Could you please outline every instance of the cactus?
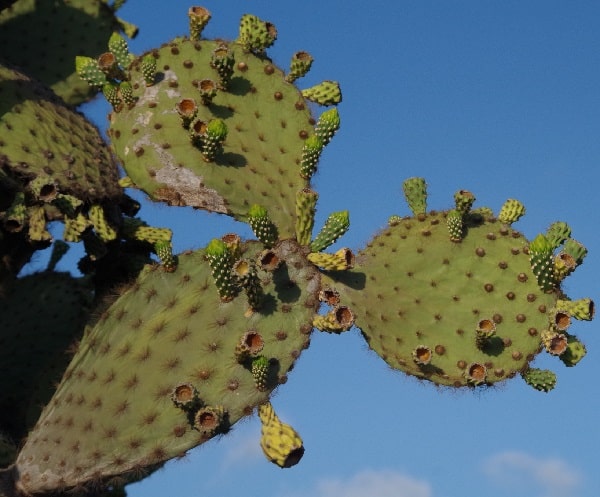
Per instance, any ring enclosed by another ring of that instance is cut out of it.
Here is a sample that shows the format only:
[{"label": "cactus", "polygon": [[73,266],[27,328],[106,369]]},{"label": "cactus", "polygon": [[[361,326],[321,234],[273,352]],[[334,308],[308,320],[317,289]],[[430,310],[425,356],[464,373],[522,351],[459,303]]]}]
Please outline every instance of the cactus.
[{"label": "cactus", "polygon": [[[202,6],[188,9],[189,33],[144,53],[133,55],[123,34],[131,36],[135,30],[114,15],[123,2],[63,0],[49,3],[17,0],[0,12],[0,107],[0,318],[2,378],[0,385],[0,463],[0,496],[80,493],[86,491],[118,496],[125,483],[139,479],[194,447],[227,433],[239,420],[257,414],[262,424],[260,445],[268,460],[285,469],[297,464],[305,452],[300,435],[276,415],[270,401],[318,330],[336,336],[356,327],[369,345],[390,367],[447,388],[482,388],[519,376],[534,389],[547,393],[556,386],[556,373],[533,367],[534,358],[544,351],[571,369],[586,356],[586,346],[569,330],[573,320],[591,321],[595,303],[589,298],[570,299],[562,285],[582,265],[588,250],[571,236],[571,226],[558,221],[530,241],[513,227],[526,212],[523,203],[511,198],[495,213],[488,207],[474,207],[475,194],[460,189],[447,210],[428,211],[425,179],[413,176],[401,185],[411,214],[390,216],[387,226],[357,253],[347,247],[326,251],[350,229],[349,210],[336,211],[313,233],[319,196],[313,183],[324,151],[340,128],[341,85],[331,79],[301,90],[295,83],[310,70],[314,58],[304,51],[295,52],[286,74],[266,54],[279,35],[274,24],[247,13],[241,18],[237,40],[206,39],[203,34],[212,14]],[[231,232],[199,245],[202,249],[174,254],[175,230],[151,226],[137,216],[142,204],[125,193],[125,188],[141,190],[151,200],[228,215],[240,222],[256,241]],[[29,18],[37,18],[27,29],[37,29],[45,15],[59,25],[74,10],[91,23],[85,42],[69,43],[82,29],[79,25],[59,42],[81,50],[69,56],[69,67],[36,68],[36,35],[16,44],[13,33]],[[110,103],[109,127],[110,149],[91,122],[63,102],[79,103],[96,91]],[[81,243],[85,253],[76,266],[84,276],[76,278],[56,269],[69,243]],[[35,251],[54,244],[47,270],[27,276],[18,275]],[[62,239],[48,226],[56,220],[63,224]],[[17,63],[45,83],[11,67]],[[127,175],[119,179],[117,160]]]}]

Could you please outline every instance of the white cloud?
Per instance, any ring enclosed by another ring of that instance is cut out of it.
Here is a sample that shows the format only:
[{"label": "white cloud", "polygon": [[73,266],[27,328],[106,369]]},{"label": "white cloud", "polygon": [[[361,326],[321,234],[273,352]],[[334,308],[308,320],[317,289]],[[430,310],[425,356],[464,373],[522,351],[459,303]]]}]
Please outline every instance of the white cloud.
[{"label": "white cloud", "polygon": [[541,497],[575,497],[583,479],[581,472],[574,468],[565,461],[559,458],[551,458],[536,457],[521,451],[506,451],[494,455],[487,459],[483,466],[484,473],[498,484],[517,491],[520,489],[525,494],[531,495],[531,491],[535,491]]},{"label": "white cloud", "polygon": [[364,497],[368,496],[385,497],[433,497],[431,487],[428,483],[392,470],[364,470],[347,479],[335,478],[322,479],[318,482],[315,489],[305,494],[313,497]]},{"label": "white cloud", "polygon": [[236,433],[236,438],[228,441],[228,449],[223,457],[222,470],[229,470],[232,466],[241,464],[246,465],[251,461],[265,460],[260,445],[260,430],[252,429],[247,432],[240,434]]}]

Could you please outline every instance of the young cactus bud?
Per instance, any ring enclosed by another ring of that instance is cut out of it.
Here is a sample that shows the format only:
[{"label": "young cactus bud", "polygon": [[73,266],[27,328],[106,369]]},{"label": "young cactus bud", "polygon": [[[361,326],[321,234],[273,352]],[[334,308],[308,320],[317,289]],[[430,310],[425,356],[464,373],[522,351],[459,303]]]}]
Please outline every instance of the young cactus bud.
[{"label": "young cactus bud", "polygon": [[308,179],[312,177],[316,170],[319,159],[324,146],[321,138],[316,135],[312,135],[305,140],[302,151],[301,168],[300,174],[303,178]]},{"label": "young cactus bud", "polygon": [[463,216],[457,209],[453,209],[448,212],[446,219],[450,240],[457,243],[462,241],[464,235],[463,232]]},{"label": "young cactus bud", "polygon": [[525,213],[525,208],[523,204],[519,201],[514,199],[508,199],[502,206],[498,216],[498,220],[503,223],[509,225],[515,222],[522,217]]},{"label": "young cactus bud", "polygon": [[141,70],[146,86],[152,86],[155,82],[157,68],[157,64],[156,59],[152,53],[144,55],[141,61]]},{"label": "young cactus bud", "polygon": [[412,212],[416,216],[426,213],[427,201],[426,183],[424,179],[419,177],[414,177],[408,179],[403,182],[403,191],[407,202]]},{"label": "young cactus bud", "polygon": [[295,228],[297,241],[301,245],[308,245],[310,242],[314,225],[314,221],[316,210],[316,205],[318,198],[318,194],[314,191],[308,188],[306,188],[299,191],[296,196],[296,221]]},{"label": "young cactus bud", "polygon": [[282,468],[288,468],[293,466],[299,462],[304,453],[303,443],[301,438],[295,430],[290,426],[281,422],[275,413],[271,404],[268,402],[258,407],[258,413],[262,425],[261,432],[261,447],[267,459]]},{"label": "young cactus bud", "polygon": [[285,78],[286,82],[293,83],[297,79],[307,74],[310,69],[313,62],[313,58],[308,52],[300,51],[295,53],[292,57],[290,65],[290,71]]},{"label": "young cactus bud", "polygon": [[257,239],[263,243],[266,248],[270,248],[274,246],[278,239],[278,230],[271,220],[265,207],[255,204],[250,209],[248,213],[248,221]]},{"label": "young cactus bud", "polygon": [[340,127],[340,121],[339,114],[336,107],[334,107],[322,113],[319,118],[315,127],[315,135],[321,139],[324,146],[326,146],[331,140]]},{"label": "young cactus bud", "polygon": [[316,266],[327,271],[342,271],[350,269],[354,266],[354,262],[355,260],[354,255],[350,249],[346,248],[342,248],[334,254],[329,254],[321,252],[310,253],[307,255],[307,259]]},{"label": "young cactus bud", "polygon": [[269,360],[264,356],[261,355],[253,360],[251,366],[251,372],[255,382],[256,388],[260,391],[266,391],[268,387],[268,379],[270,364]]},{"label": "young cactus bud", "polygon": [[226,44],[222,44],[212,51],[210,65],[216,70],[219,75],[219,87],[226,90],[233,74],[234,58],[233,53],[231,52]]},{"label": "young cactus bud", "polygon": [[200,148],[205,161],[210,162],[214,161],[217,155],[221,153],[223,149],[223,144],[227,136],[228,129],[224,121],[220,119],[213,119],[207,124],[204,136],[203,136]]},{"label": "young cactus bud", "polygon": [[177,265],[177,260],[175,256],[173,256],[172,249],[172,245],[170,241],[165,241],[161,240],[154,243],[154,249],[156,254],[159,258],[161,262],[162,267],[165,272],[175,272]]},{"label": "young cactus bud", "polygon": [[555,305],[557,311],[566,313],[575,319],[588,321],[593,319],[595,309],[594,308],[594,302],[589,298],[583,298],[575,301],[559,299]]},{"label": "young cactus bud", "polygon": [[556,222],[551,224],[545,234],[546,238],[553,250],[555,249],[569,238],[571,230],[567,223],[561,222]]},{"label": "young cactus bud", "polygon": [[245,14],[240,21],[240,25],[238,41],[245,51],[261,54],[269,47],[273,44],[277,37],[277,31],[274,25],[271,23],[263,21],[256,16],[249,14]]},{"label": "young cactus bud", "polygon": [[527,384],[539,391],[548,392],[554,388],[556,384],[556,375],[551,371],[534,368],[530,368],[521,374],[522,377]]},{"label": "young cactus bud", "polygon": [[192,40],[197,40],[199,39],[204,28],[207,25],[211,18],[211,14],[206,8],[200,7],[190,7],[188,11],[189,24],[190,38]]},{"label": "young cactus bud", "polygon": [[349,213],[347,210],[333,213],[329,216],[321,230],[310,244],[310,248],[312,252],[319,252],[330,246],[332,244],[339,238],[349,230]]},{"label": "young cactus bud", "polygon": [[96,60],[90,57],[84,56],[76,56],[75,65],[76,71],[80,78],[87,82],[90,86],[94,86],[100,88],[108,82],[106,74],[101,71]]},{"label": "young cactus bud", "polygon": [[206,248],[205,253],[209,263],[220,297],[223,302],[231,301],[237,294],[238,288],[236,280],[232,274],[233,260],[226,244],[221,240],[217,239],[213,239]]},{"label": "young cactus bud", "polygon": [[117,238],[117,231],[110,223],[102,206],[96,204],[91,206],[88,213],[88,217],[96,232],[100,239],[106,242],[114,240]]},{"label": "young cactus bud", "polygon": [[218,89],[217,85],[213,80],[209,79],[204,79],[200,81],[196,84],[200,94],[201,102],[205,106],[209,105],[217,94]]},{"label": "young cactus bud", "polygon": [[459,190],[454,194],[455,206],[456,210],[463,215],[467,214],[470,210],[475,200],[475,196],[469,191],[465,190]]},{"label": "young cactus bud", "polygon": [[529,249],[529,255],[531,268],[537,279],[538,285],[542,291],[546,292],[555,288],[557,282],[554,273],[554,262],[551,245],[543,234],[539,234],[530,244]]},{"label": "young cactus bud", "polygon": [[129,53],[128,45],[126,40],[117,32],[113,32],[109,39],[108,46],[109,50],[115,57],[117,64],[126,69],[129,65],[133,58],[132,54]]},{"label": "young cactus bud", "polygon": [[332,81],[324,81],[312,87],[301,91],[302,96],[308,100],[324,106],[334,105],[340,103],[342,99],[342,93],[338,82]]},{"label": "young cactus bud", "polygon": [[122,81],[119,85],[119,92],[123,101],[128,108],[132,108],[135,104],[136,98],[133,93],[133,87],[129,81]]},{"label": "young cactus bud", "polygon": [[581,265],[584,259],[587,254],[587,250],[585,246],[579,242],[573,239],[569,238],[565,243],[563,247],[563,252],[568,254],[573,257],[577,266]]},{"label": "young cactus bud", "polygon": [[194,418],[193,427],[197,430],[206,438],[210,438],[219,433],[226,431],[227,419],[227,414],[222,406],[206,406],[201,408],[195,413]]},{"label": "young cactus bud", "polygon": [[115,112],[119,112],[122,108],[123,102],[120,95],[119,89],[119,85],[111,80],[102,86],[102,92],[104,96]]}]

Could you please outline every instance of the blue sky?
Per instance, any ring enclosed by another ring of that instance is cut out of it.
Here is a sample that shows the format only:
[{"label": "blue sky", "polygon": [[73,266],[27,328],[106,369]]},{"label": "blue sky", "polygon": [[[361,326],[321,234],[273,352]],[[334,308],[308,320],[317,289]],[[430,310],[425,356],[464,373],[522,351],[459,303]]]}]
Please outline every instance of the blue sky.
[{"label": "blue sky", "polygon": [[[450,208],[454,191],[465,188],[475,193],[479,204],[498,210],[506,198],[518,198],[527,206],[527,214],[517,225],[530,239],[555,220],[566,220],[590,252],[583,267],[568,279],[566,290],[573,298],[598,296],[596,281],[600,270],[598,171],[600,118],[600,4],[592,1],[415,1],[328,2],[210,1],[203,3],[214,15],[204,35],[235,39],[240,15],[250,12],[276,24],[280,36],[268,54],[284,69],[296,50],[308,50],[316,60],[310,73],[298,83],[306,88],[326,78],[340,81],[344,98],[339,108],[343,126],[323,155],[315,185],[320,194],[317,226],[333,211],[350,209],[351,229],[337,245],[360,249],[392,214],[409,214],[401,196],[401,182],[409,176],[425,176],[429,185],[429,207]],[[482,392],[442,390],[392,371],[367,348],[357,329],[338,336],[315,333],[311,345],[272,401],[282,419],[292,424],[303,436],[307,452],[299,465],[284,471],[266,461],[259,448],[260,426],[256,418],[242,420],[229,435],[205,445],[127,490],[131,497],[214,495],[220,497],[257,494],[263,497],[449,497],[480,494],[489,497],[595,497],[600,494],[598,463],[600,398],[598,391],[600,340],[594,323],[577,323],[570,329],[587,345],[588,355],[576,368],[568,369],[552,358],[540,356],[534,366],[557,370],[559,383],[550,394],[538,393],[517,379]],[[128,0],[120,15],[140,26],[140,34],[129,46],[137,54],[187,32],[187,2]],[[249,236],[248,228],[219,216],[145,203],[140,215],[155,225],[173,227],[177,250],[204,246],[209,239],[235,229]],[[85,110],[99,125],[105,124],[106,105],[95,103]]]}]

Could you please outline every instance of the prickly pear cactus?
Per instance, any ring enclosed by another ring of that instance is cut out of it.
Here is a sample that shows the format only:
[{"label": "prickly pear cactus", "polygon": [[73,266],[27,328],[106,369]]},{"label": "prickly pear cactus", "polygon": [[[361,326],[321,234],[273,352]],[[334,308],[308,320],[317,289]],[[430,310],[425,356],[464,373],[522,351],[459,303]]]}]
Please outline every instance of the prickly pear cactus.
[{"label": "prickly pear cactus", "polygon": [[340,294],[340,302],[355,311],[357,325],[372,349],[392,367],[422,379],[453,387],[490,385],[523,373],[528,383],[540,390],[550,390],[556,381],[538,382],[539,375],[530,372],[529,365],[537,354],[544,350],[571,366],[584,355],[586,349],[567,332],[572,319],[592,320],[594,309],[590,298],[571,302],[561,291],[561,283],[582,261],[587,250],[570,236],[570,230],[565,223],[556,223],[543,235],[530,242],[511,225],[525,212],[521,203],[510,199],[496,216],[489,208],[471,209],[475,197],[470,192],[460,191],[455,196],[455,209],[445,211],[426,211],[425,181],[419,177],[405,181],[405,194],[414,216],[391,216],[388,228],[375,236],[364,250],[357,255],[354,270],[331,276],[327,284]]},{"label": "prickly pear cactus", "polygon": [[[334,108],[316,129],[309,107],[308,99],[327,105],[338,103],[341,99],[338,84],[330,82],[319,92],[301,92],[263,52],[277,35],[274,26],[249,15],[242,19],[239,38],[232,42],[199,39],[202,25],[211,17],[204,9],[192,8],[189,12],[192,36],[178,38],[133,60],[124,43],[113,43],[105,58],[113,61],[114,74],[98,71],[101,61],[83,57],[79,58],[80,74],[101,89],[114,108],[110,118],[109,134],[116,152],[132,182],[153,198],[174,205],[186,205],[230,215],[246,221],[249,208],[256,204],[265,204],[282,237],[293,235],[296,192],[308,186],[321,152],[339,125]],[[296,68],[296,78],[303,73]]]},{"label": "prickly pear cactus", "polygon": [[[257,406],[267,401],[272,390],[286,379],[286,375],[309,341],[313,316],[318,307],[319,273],[305,258],[305,250],[292,240],[283,241],[265,253],[261,243],[242,243],[230,248],[219,239],[203,251],[179,255],[175,271],[165,271],[164,266],[149,266],[140,276],[104,313],[95,327],[85,335],[53,398],[30,433],[16,463],[20,477],[17,485],[26,492],[33,493],[101,482],[113,476],[127,477],[182,454],[189,449],[227,431],[239,418],[252,414]],[[255,264],[261,296],[260,305],[251,306],[242,278],[219,278],[222,273],[231,274],[234,257]],[[259,369],[253,367],[260,357],[263,364]],[[226,248],[217,254],[214,245]]]},{"label": "prickly pear cactus", "polygon": [[95,93],[92,88],[79,78],[75,71],[73,60],[79,50],[85,49],[91,52],[101,50],[112,31],[121,31],[132,38],[137,32],[137,28],[117,17],[116,12],[124,2],[113,2],[111,6],[107,0],[56,0],[52,1],[18,0],[0,12],[0,60],[19,67],[25,72],[47,85],[68,104],[77,105],[91,98]]}]

